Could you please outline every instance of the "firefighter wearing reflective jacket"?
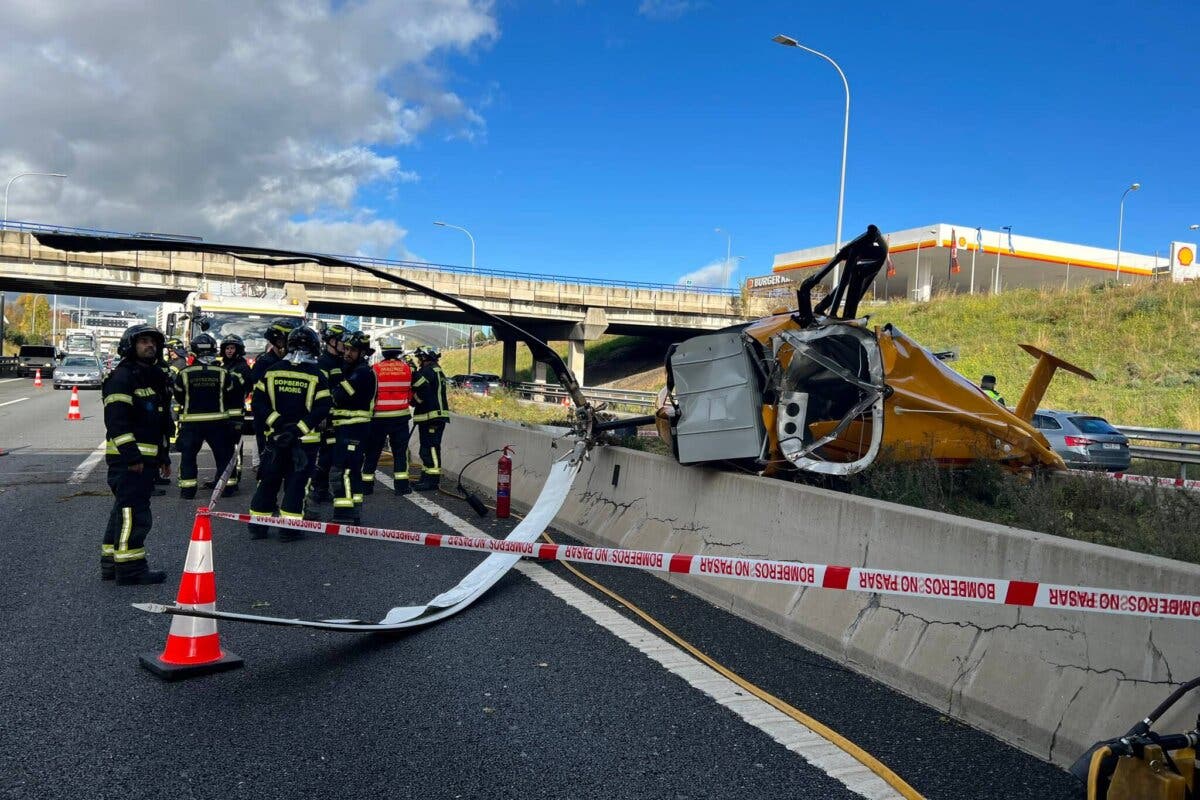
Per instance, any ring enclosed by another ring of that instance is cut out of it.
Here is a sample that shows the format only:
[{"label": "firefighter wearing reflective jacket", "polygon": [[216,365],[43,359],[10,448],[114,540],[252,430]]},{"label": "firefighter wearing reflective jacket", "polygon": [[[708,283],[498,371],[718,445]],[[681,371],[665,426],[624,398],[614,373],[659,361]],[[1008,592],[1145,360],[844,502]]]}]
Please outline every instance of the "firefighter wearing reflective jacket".
[{"label": "firefighter wearing reflective jacket", "polygon": [[[176,373],[173,385],[174,396],[180,407],[177,447],[181,455],[178,482],[182,499],[193,499],[197,492],[197,458],[202,445],[207,443],[213,454],[218,477],[223,473],[234,453],[234,446],[230,433],[230,423],[241,418],[244,393],[241,378],[234,373],[216,364],[218,348],[216,338],[205,332],[196,336],[189,345],[195,362]],[[225,488],[227,496],[237,491],[237,476],[232,474]]]},{"label": "firefighter wearing reflective jacket", "polygon": [[102,389],[106,435],[107,480],[115,499],[105,532],[101,552],[101,579],[114,579],[121,584],[156,584],[165,580],[165,572],[148,570],[144,544],[152,525],[150,502],[156,475],[170,476],[167,439],[173,427],[169,409],[170,399],[165,375],[157,362],[164,343],[163,334],[151,325],[133,325],[124,332],[117,348],[121,361],[104,382]]},{"label": "firefighter wearing reflective jacket", "polygon": [[412,383],[414,412],[413,421],[418,430],[423,471],[420,481],[413,487],[418,491],[434,490],[440,485],[441,469],[441,441],[449,416],[446,378],[439,365],[440,351],[435,347],[417,348],[415,352],[420,368]]},{"label": "firefighter wearing reflective jacket", "polygon": [[241,379],[243,393],[237,414],[230,413],[230,425],[229,434],[234,450],[236,462],[233,475],[240,485],[242,470],[242,435],[248,430],[244,417],[246,399],[252,390],[253,386],[252,370],[245,357],[245,347],[243,338],[236,334],[227,334],[222,337],[220,344],[221,356],[218,364]]},{"label": "firefighter wearing reflective jacket", "polygon": [[[270,367],[254,387],[252,405],[257,429],[263,429],[268,442],[261,460],[259,481],[250,505],[250,517],[278,516],[303,520],[305,492],[319,440],[318,429],[331,408],[330,393],[324,375],[316,363],[320,347],[319,336],[309,327],[298,327],[289,334],[287,342],[288,357]],[[252,539],[267,538],[268,526],[251,522],[249,528]],[[279,535],[280,541],[292,541],[302,537],[298,531],[283,528]],[[282,485],[284,498],[279,502],[279,490]]]},{"label": "firefighter wearing reflective jacket", "polygon": [[[345,364],[343,339],[348,333],[346,327],[338,323],[331,323],[326,326],[323,340],[325,345],[317,362],[331,389],[340,382]],[[309,496],[312,501],[320,503],[330,502],[334,496],[330,491],[330,473],[335,441],[335,435],[332,427],[328,421],[323,426],[321,432],[321,441],[318,453]]]},{"label": "firefighter wearing reflective jacket", "polygon": [[376,375],[367,362],[373,351],[368,333],[354,332],[344,338],[345,364],[342,378],[330,388],[333,398],[332,422],[335,438],[330,477],[330,489],[333,495],[334,519],[352,521],[357,524],[360,520],[363,491],[361,478],[365,442],[369,435],[376,394]]},{"label": "firefighter wearing reflective jacket", "polygon": [[[166,353],[165,358],[169,388],[175,378],[182,369],[188,365],[188,361],[184,344],[180,338],[173,336],[165,340]],[[177,402],[172,401],[171,408],[173,420],[172,431],[168,441],[173,448],[176,444],[179,432],[179,406]]]},{"label": "firefighter wearing reflective jacket", "polygon": [[[281,362],[287,353],[288,338],[291,332],[301,326],[301,321],[295,318],[281,317],[271,321],[264,334],[267,344],[266,350],[257,357],[251,371],[251,380],[249,386],[251,391],[263,378],[267,370]],[[265,430],[261,428],[256,421],[254,425],[258,456],[260,460],[266,448]],[[255,415],[253,419],[257,420],[259,416]]]},{"label": "firefighter wearing reflective jacket", "polygon": [[411,492],[408,471],[408,450],[412,373],[410,366],[403,358],[403,349],[398,345],[385,344],[381,347],[383,359],[372,367],[377,379],[377,391],[369,438],[366,444],[362,472],[364,495],[373,493],[376,468],[385,442],[389,444],[394,464],[393,468],[394,494],[403,495]]}]

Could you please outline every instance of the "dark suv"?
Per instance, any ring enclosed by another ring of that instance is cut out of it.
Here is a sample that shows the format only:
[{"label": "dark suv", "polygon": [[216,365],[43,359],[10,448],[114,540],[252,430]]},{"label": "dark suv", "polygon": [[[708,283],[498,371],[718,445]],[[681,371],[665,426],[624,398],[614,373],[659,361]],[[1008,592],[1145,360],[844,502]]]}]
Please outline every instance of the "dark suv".
[{"label": "dark suv", "polygon": [[26,377],[33,377],[39,368],[43,378],[48,378],[53,375],[56,365],[57,350],[53,347],[41,345],[22,345],[19,350],[19,374]]}]

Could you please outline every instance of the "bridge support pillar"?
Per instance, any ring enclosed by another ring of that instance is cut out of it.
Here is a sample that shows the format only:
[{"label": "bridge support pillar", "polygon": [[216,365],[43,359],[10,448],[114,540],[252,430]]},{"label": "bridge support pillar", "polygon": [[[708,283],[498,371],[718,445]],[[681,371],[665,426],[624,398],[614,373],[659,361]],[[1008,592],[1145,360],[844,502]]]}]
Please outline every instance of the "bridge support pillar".
[{"label": "bridge support pillar", "polygon": [[502,342],[502,368],[501,377],[503,381],[510,382],[516,382],[517,342],[515,339],[504,339]]},{"label": "bridge support pillar", "polygon": [[584,376],[585,366],[585,339],[572,339],[567,341],[568,346],[567,359],[567,365],[581,386],[586,385]]},{"label": "bridge support pillar", "polygon": [[[534,383],[539,384],[545,384],[547,375],[547,363],[535,360],[533,363],[533,375]],[[536,402],[545,402],[545,396],[539,392],[532,395],[532,400]]]}]

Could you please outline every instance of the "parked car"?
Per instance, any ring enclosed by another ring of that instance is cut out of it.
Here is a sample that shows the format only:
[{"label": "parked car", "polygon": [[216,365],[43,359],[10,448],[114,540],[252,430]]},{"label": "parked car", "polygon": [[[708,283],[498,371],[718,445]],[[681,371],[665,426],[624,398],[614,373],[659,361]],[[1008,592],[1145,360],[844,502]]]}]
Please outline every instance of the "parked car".
[{"label": "parked car", "polygon": [[449,379],[450,384],[456,388],[462,389],[479,394],[485,394],[491,387],[490,383],[484,376],[476,374],[456,374]]},{"label": "parked car", "polygon": [[1064,412],[1048,410],[1038,410],[1033,416],[1033,424],[1047,439],[1052,449],[1062,457],[1069,468],[1123,472],[1129,468],[1131,459],[1128,438],[1117,430],[1103,418],[1074,412]]},{"label": "parked car", "polygon": [[501,384],[501,379],[499,375],[488,373],[475,373],[476,376],[486,381],[491,388],[498,388]]},{"label": "parked car", "polygon": [[53,389],[64,389],[73,387],[84,388],[100,388],[104,377],[104,371],[99,359],[93,356],[79,355],[67,355],[55,371],[53,375]]},{"label": "parked car", "polygon": [[57,352],[53,346],[43,345],[22,345],[19,350],[19,374],[26,377],[33,377],[39,368],[43,378],[49,378],[55,371]]}]

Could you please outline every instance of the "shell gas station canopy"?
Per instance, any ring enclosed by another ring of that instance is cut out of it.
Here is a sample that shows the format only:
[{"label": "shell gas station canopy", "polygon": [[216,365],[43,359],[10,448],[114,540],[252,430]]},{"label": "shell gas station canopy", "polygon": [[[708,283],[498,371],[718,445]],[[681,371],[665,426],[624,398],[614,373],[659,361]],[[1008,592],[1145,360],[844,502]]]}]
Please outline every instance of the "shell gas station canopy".
[{"label": "shell gas station canopy", "polygon": [[[942,223],[885,233],[889,242],[890,268],[881,269],[873,285],[875,298],[927,300],[935,293],[950,291],[955,293],[994,292],[1017,287],[1075,286],[1112,280],[1139,281],[1170,278],[1176,280],[1196,279],[1195,244],[1172,242],[1161,256],[1122,251],[1115,250],[1055,241],[1013,233]],[[754,294],[779,294],[788,292],[833,257],[836,248],[831,244],[775,255],[772,274],[748,279],[748,287]],[[858,233],[850,231],[847,241]]]}]

